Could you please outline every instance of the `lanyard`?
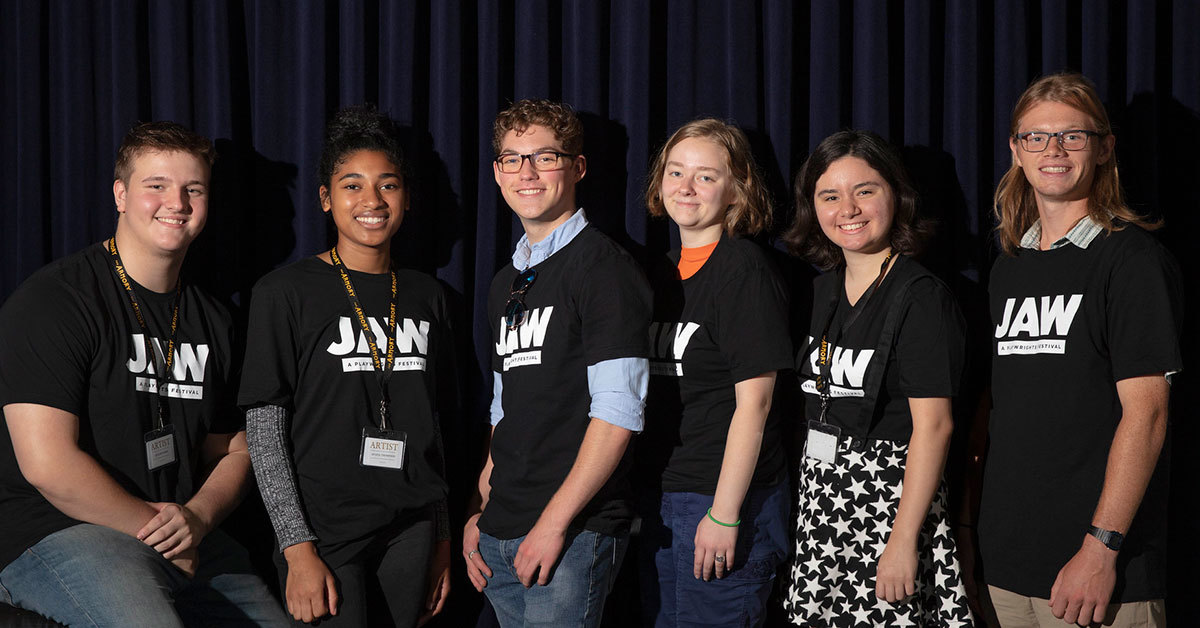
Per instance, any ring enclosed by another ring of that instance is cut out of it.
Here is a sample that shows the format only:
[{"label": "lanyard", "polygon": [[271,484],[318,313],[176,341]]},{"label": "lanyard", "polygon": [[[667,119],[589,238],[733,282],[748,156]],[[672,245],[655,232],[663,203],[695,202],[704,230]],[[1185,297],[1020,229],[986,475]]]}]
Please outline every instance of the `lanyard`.
[{"label": "lanyard", "polygon": [[389,306],[389,315],[387,323],[387,338],[386,367],[380,358],[378,347],[362,306],[350,279],[349,274],[334,246],[330,252],[330,256],[342,279],[343,286],[368,344],[377,381],[380,388],[379,427],[384,430],[388,429],[389,399],[387,383],[394,370],[395,364],[395,341],[397,294],[397,276],[394,270],[390,270],[391,282],[391,296]]},{"label": "lanyard", "polygon": [[161,396],[166,394],[173,367],[173,361],[177,336],[181,293],[181,281],[177,280],[171,318],[170,333],[165,353],[165,363],[162,369],[158,368],[157,358],[154,352],[147,323],[142,313],[130,279],[117,249],[115,237],[108,240],[108,249],[112,258],[115,270],[126,293],[131,307],[142,333],[148,364],[154,365],[156,384],[155,404],[157,409],[156,416],[156,429],[163,429],[166,424],[166,406],[162,401]]},{"label": "lanyard", "polygon": [[[829,380],[832,368],[829,359],[829,333],[832,322],[836,314],[841,299],[838,299],[831,310],[824,327],[819,348],[818,361],[819,368],[815,383],[821,399],[820,420],[824,423],[831,396],[829,389]],[[839,327],[837,338],[841,336],[843,331],[852,325],[864,309],[867,303],[881,284],[892,256],[890,251],[881,265],[879,274],[869,287],[867,291],[853,308]]]}]

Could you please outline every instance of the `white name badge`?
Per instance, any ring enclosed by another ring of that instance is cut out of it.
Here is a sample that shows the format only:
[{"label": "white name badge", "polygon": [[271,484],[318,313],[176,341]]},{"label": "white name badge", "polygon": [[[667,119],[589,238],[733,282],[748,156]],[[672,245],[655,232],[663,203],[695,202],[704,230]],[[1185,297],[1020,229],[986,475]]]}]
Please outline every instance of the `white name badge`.
[{"label": "white name badge", "polygon": [[148,469],[152,471],[168,466],[176,462],[176,454],[173,425],[166,425],[164,428],[153,430],[144,435],[145,450]]},{"label": "white name badge", "polygon": [[823,422],[809,420],[808,429],[805,445],[805,456],[817,461],[830,464],[836,464],[838,444],[841,429]]},{"label": "white name badge", "polygon": [[403,469],[406,440],[406,433],[401,431],[379,429],[371,427],[363,428],[362,444],[360,454],[360,464],[364,466],[395,469]]}]

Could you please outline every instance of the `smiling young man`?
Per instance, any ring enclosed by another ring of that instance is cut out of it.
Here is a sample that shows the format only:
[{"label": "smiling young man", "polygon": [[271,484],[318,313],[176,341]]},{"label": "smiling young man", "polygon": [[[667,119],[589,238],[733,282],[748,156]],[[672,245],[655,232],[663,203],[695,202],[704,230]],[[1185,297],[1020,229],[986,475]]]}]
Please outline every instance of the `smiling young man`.
[{"label": "smiling young man", "polygon": [[648,284],[630,256],[591,225],[575,203],[575,186],[586,172],[581,125],[570,106],[542,100],[521,100],[499,114],[494,125],[495,179],[505,200],[525,229],[508,266],[496,274],[489,297],[489,319],[496,333],[493,352],[494,394],[491,409],[492,434],[487,461],[479,479],[478,509],[465,526],[463,548],[470,579],[491,600],[502,626],[598,626],[612,582],[623,558],[632,516],[628,498],[626,449],[632,434],[641,431],[648,374],[648,330],[651,302]]},{"label": "smiling young man", "polygon": [[30,277],[0,309],[0,400],[6,425],[0,432],[0,599],[68,625],[111,626],[179,626],[240,617],[246,625],[286,625],[281,609],[249,566],[243,550],[215,527],[239,501],[248,482],[249,462],[245,439],[231,395],[232,327],[226,308],[179,277],[184,255],[206,222],[212,148],[208,140],[172,122],[139,123],[126,135],[118,152],[113,188],[118,215],[116,236],[51,264]]},{"label": "smiling young man", "polygon": [[994,336],[990,438],[979,524],[980,546],[991,597],[1002,626],[1058,626],[1099,622],[1106,626],[1165,626],[1167,466],[1160,456],[1166,437],[1170,377],[1182,367],[1179,345],[1183,293],[1179,268],[1166,249],[1146,231],[1157,227],[1126,207],[1119,187],[1112,130],[1094,86],[1079,74],[1056,74],[1036,80],[1019,99],[1014,110],[1010,143],[1014,162],[995,193],[1000,239],[1005,252],[993,265],[989,287]]}]

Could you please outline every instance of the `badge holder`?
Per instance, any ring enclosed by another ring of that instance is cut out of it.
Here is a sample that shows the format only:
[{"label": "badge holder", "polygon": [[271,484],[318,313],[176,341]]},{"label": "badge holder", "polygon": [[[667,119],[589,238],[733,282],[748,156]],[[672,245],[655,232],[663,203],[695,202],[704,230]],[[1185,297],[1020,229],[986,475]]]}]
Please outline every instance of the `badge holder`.
[{"label": "badge holder", "polygon": [[167,424],[162,427],[151,431],[144,434],[144,440],[148,470],[154,471],[175,463],[177,458],[176,453],[173,424]]},{"label": "badge holder", "polygon": [[808,420],[808,431],[805,443],[805,456],[817,461],[833,465],[837,460],[838,444],[841,434],[841,428],[818,420]]},{"label": "badge holder", "polygon": [[370,427],[363,427],[360,455],[360,466],[386,468],[400,470],[404,468],[405,452],[407,435],[403,431]]}]

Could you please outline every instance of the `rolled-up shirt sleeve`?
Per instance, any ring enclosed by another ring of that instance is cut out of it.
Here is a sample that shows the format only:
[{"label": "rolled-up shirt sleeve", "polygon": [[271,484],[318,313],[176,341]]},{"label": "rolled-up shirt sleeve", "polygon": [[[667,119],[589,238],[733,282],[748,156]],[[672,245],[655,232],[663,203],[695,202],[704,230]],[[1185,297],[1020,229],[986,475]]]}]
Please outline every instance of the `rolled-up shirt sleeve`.
[{"label": "rolled-up shirt sleeve", "polygon": [[503,386],[500,372],[493,371],[493,395],[489,410],[491,426],[496,426],[504,416],[502,404],[502,398]]},{"label": "rolled-up shirt sleeve", "polygon": [[[649,379],[648,358],[625,357],[601,361],[587,368],[589,391],[591,397],[590,416],[634,432],[641,432],[644,427],[644,411]],[[497,402],[493,400],[493,425],[495,420]]]}]

